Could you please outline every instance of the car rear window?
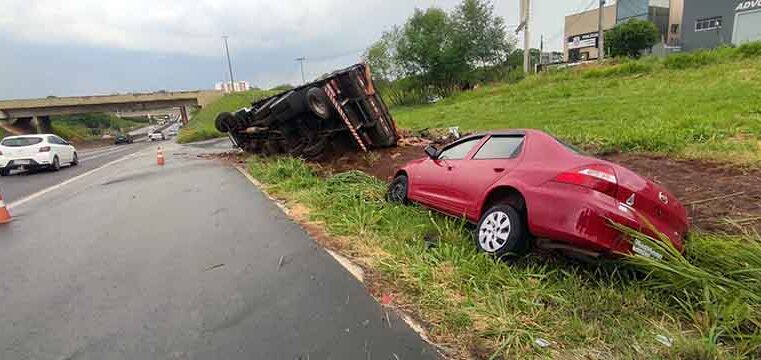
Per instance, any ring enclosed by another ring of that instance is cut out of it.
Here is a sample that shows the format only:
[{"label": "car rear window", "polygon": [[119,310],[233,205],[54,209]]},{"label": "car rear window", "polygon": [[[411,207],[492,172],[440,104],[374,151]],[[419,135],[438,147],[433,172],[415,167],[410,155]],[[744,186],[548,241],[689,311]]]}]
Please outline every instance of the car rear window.
[{"label": "car rear window", "polygon": [[1,144],[2,146],[13,147],[20,147],[33,145],[41,143],[43,139],[39,137],[23,137],[21,138],[16,138],[4,139]]}]

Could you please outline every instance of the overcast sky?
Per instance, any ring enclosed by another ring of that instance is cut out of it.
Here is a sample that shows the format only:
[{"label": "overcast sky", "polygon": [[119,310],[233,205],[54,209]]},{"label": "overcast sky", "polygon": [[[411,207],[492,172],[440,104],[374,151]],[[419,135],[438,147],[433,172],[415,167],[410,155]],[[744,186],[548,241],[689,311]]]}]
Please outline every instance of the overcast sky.
[{"label": "overcast sky", "polygon": [[[295,57],[306,56],[306,78],[313,78],[334,68],[357,62],[363,49],[394,25],[403,23],[415,8],[439,7],[449,10],[460,0],[92,0],[0,0],[0,99],[78,95],[89,95],[162,90],[210,89],[217,82],[228,78],[221,35],[228,34],[235,78],[250,81],[252,85],[266,88],[283,83],[300,83],[301,76]],[[540,33],[548,37],[547,48],[562,49],[563,20],[565,15],[586,7],[593,7],[596,0],[532,0],[533,46],[538,47]],[[518,23],[518,0],[494,0],[497,12],[511,26]]]}]

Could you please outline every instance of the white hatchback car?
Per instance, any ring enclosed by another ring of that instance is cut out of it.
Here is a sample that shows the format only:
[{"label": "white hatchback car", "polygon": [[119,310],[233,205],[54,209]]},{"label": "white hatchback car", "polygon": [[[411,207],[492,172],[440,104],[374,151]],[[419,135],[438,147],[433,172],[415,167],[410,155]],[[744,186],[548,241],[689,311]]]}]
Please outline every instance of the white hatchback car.
[{"label": "white hatchback car", "polygon": [[166,140],[166,138],[163,132],[154,132],[150,134],[149,133],[148,137],[150,140],[151,141],[157,141]]},{"label": "white hatchback car", "polygon": [[23,170],[30,169],[48,168],[56,171],[59,170],[62,164],[69,164],[74,167],[79,163],[76,148],[68,142],[54,134],[37,134],[33,135],[11,136],[3,138],[0,142],[0,176],[8,176],[13,169],[19,169]]}]

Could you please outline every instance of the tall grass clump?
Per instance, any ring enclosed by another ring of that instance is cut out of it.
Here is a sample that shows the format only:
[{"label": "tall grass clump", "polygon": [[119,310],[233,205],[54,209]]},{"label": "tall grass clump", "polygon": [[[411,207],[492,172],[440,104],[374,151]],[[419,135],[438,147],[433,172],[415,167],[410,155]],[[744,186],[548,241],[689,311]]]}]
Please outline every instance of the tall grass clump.
[{"label": "tall grass clump", "polygon": [[639,74],[643,74],[652,72],[654,67],[653,64],[640,61],[633,61],[626,61],[620,64],[595,68],[582,72],[584,78],[601,78],[619,76],[627,76]]},{"label": "tall grass clump", "polygon": [[716,357],[719,347],[730,346],[736,348],[738,354],[749,357],[758,357],[761,353],[761,238],[757,234],[741,238],[707,234],[694,234],[687,242],[684,254],[677,250],[665,236],[654,238],[618,225],[613,226],[663,255],[661,259],[630,254],[627,261],[648,274],[643,284],[668,295],[671,303],[670,308],[677,310],[680,316],[691,321],[688,331],[696,331],[705,345],[706,357]]}]

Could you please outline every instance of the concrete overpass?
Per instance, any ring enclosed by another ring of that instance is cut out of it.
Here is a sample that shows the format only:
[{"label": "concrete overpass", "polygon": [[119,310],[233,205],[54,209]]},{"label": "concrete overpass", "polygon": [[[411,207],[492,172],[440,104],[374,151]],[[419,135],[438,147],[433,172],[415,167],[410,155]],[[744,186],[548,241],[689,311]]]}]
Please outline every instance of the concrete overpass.
[{"label": "concrete overpass", "polygon": [[111,113],[140,112],[175,108],[179,108],[183,122],[187,124],[187,108],[203,107],[219,98],[224,94],[220,91],[184,91],[176,92],[137,93],[131,94],[101,96],[51,97],[40,99],[0,100],[0,126],[19,129],[25,132],[38,133],[44,133],[51,132],[50,115],[66,115],[90,113]]}]

